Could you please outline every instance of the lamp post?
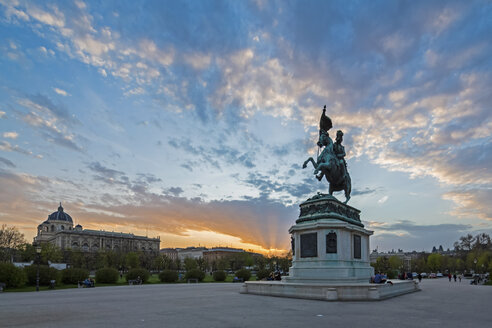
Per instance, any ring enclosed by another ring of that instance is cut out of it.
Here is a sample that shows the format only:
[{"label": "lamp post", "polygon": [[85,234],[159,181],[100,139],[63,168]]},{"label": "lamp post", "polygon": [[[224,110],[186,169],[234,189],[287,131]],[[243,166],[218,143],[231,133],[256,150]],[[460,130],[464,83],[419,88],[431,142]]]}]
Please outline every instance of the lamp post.
[{"label": "lamp post", "polygon": [[36,278],[36,291],[39,291],[39,269],[40,261],[41,247],[38,243],[35,248],[36,250],[37,267]]},{"label": "lamp post", "polygon": [[477,259],[475,258],[473,262],[474,262],[474,269],[476,272],[477,268],[476,266],[477,262]]}]

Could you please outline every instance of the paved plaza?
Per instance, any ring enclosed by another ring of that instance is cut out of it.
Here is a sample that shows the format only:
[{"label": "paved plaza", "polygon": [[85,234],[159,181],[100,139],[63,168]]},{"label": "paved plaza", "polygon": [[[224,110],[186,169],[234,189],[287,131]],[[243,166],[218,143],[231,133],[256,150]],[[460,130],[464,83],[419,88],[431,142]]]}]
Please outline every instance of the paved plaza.
[{"label": "paved plaza", "polygon": [[329,302],[239,294],[240,284],[226,283],[180,284],[104,287],[85,289],[71,289],[23,293],[0,293],[0,327],[277,327],[461,327],[489,327],[492,321],[492,286],[471,286],[468,279],[460,283],[450,282],[446,279],[422,280],[422,291],[382,301],[372,302]]}]

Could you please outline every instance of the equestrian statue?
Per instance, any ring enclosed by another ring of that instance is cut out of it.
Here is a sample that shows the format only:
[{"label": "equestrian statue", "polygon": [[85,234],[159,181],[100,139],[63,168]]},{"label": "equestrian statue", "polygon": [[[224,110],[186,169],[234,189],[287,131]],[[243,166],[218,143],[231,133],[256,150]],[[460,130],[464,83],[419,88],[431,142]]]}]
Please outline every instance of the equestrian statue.
[{"label": "equestrian statue", "polygon": [[325,105],[320,119],[319,130],[319,138],[317,144],[321,151],[318,156],[316,162],[311,156],[303,163],[303,168],[306,168],[308,161],[312,163],[315,169],[314,174],[320,182],[324,176],[329,183],[329,194],[332,195],[334,191],[344,191],[346,199],[344,203],[346,204],[350,198],[351,188],[351,179],[347,169],[347,165],[345,159],[346,154],[344,146],[342,145],[343,137],[343,133],[341,130],[337,130],[335,142],[333,142],[329,135],[328,130],[333,127],[331,119],[326,114],[326,105]]}]

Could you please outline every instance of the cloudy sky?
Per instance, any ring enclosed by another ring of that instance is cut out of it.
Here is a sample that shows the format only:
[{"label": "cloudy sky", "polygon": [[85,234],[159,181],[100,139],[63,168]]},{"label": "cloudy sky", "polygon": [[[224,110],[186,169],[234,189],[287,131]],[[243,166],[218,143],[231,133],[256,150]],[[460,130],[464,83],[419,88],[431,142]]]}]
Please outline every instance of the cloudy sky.
[{"label": "cloudy sky", "polygon": [[328,184],[315,180],[312,169],[300,169],[305,158],[315,155],[319,117],[324,104],[336,130],[342,129],[353,190],[350,205],[360,209],[365,227],[374,231],[370,247],[382,249],[429,250],[435,245],[450,246],[465,233],[492,232],[492,42],[492,4],[488,1],[124,1],[110,2],[0,0],[0,224],[16,225],[30,241],[40,223],[62,203],[66,211],[85,228],[113,230],[161,237],[161,247],[179,247],[191,245],[230,246],[265,252],[289,249],[288,229],[299,215],[298,204],[318,192],[327,192]]}]

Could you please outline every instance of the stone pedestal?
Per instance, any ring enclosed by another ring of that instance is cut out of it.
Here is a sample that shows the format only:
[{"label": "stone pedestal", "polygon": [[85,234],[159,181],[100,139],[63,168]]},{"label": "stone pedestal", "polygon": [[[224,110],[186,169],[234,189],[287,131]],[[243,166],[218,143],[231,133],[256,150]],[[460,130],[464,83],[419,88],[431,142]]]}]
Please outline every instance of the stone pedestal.
[{"label": "stone pedestal", "polygon": [[369,237],[373,232],[365,229],[360,220],[360,211],[337,200],[333,196],[319,194],[300,204],[300,215],[295,225],[288,230],[291,236],[293,255],[292,266],[289,270],[289,276],[283,277],[282,282],[245,282],[241,289],[241,293],[286,297],[313,299],[332,301],[347,300],[378,300],[420,290],[418,286],[414,281],[396,281],[392,284],[370,284],[370,279],[374,274],[374,269],[370,266],[369,253]]},{"label": "stone pedestal", "polygon": [[371,277],[374,273],[369,261],[369,237],[373,232],[365,229],[360,220],[360,211],[350,206],[343,204],[330,195],[313,197],[300,205],[300,216],[295,225],[290,228],[293,250],[293,262],[288,276],[283,279],[287,282],[318,283],[369,283]]}]

